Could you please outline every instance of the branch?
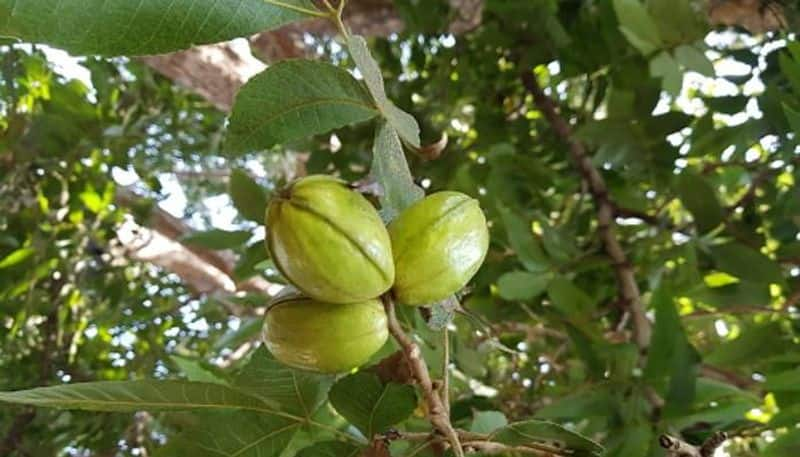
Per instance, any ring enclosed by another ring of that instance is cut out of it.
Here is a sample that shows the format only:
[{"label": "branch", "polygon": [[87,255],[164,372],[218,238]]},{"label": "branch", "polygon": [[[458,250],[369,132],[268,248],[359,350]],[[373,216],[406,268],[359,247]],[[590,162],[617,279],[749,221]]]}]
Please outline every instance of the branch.
[{"label": "branch", "polygon": [[551,457],[564,454],[559,454],[560,449],[547,446],[545,450],[532,446],[511,446],[500,443],[487,441],[472,441],[464,443],[464,447],[471,452],[479,452],[486,455],[508,455],[509,453],[525,455],[531,455],[543,457]]},{"label": "branch", "polygon": [[671,457],[712,457],[715,452],[724,442],[727,438],[726,432],[716,432],[700,446],[696,446],[689,444],[682,440],[665,434],[659,437],[659,442],[662,448],[666,449]]},{"label": "branch", "polygon": [[757,382],[751,378],[746,377],[732,371],[718,367],[712,366],[708,364],[702,364],[700,367],[700,373],[702,376],[724,382],[735,386],[741,389],[750,389],[759,386]]},{"label": "branch", "polygon": [[448,329],[446,325],[442,331],[443,337],[443,350],[444,352],[442,365],[442,382],[440,388],[440,395],[445,408],[445,412],[449,417],[450,413],[449,395],[450,389],[449,376],[450,354],[450,337]]},{"label": "branch", "polygon": [[[225,299],[234,293],[243,291],[267,294],[271,284],[259,276],[237,283],[233,277],[237,258],[229,251],[216,251],[196,246],[183,245],[179,240],[193,230],[181,220],[156,207],[151,211],[147,227],[142,227],[132,221],[127,221],[118,229],[117,238],[122,247],[121,252],[112,251],[112,255],[125,262],[125,257],[153,264],[180,277],[185,285],[195,293],[212,296],[223,304],[233,313],[240,316],[248,314],[243,307]],[[138,206],[143,199],[128,189],[122,188],[117,190],[115,202],[118,206],[133,207]]]},{"label": "branch", "polygon": [[0,455],[10,455],[13,451],[17,450],[22,443],[23,435],[26,429],[35,418],[36,414],[36,410],[29,407],[22,412],[16,415],[4,438],[0,443]]},{"label": "branch", "polygon": [[[506,455],[510,453],[546,457],[550,457],[567,456],[571,454],[570,450],[556,447],[541,443],[530,443],[523,445],[513,446],[502,443],[491,441],[490,435],[471,432],[459,429],[455,431],[462,443],[465,452],[470,453],[478,452],[487,455]],[[443,439],[442,437],[424,433],[417,433],[409,432],[407,433],[400,433],[392,439],[400,439],[408,441],[417,442],[438,443]]]},{"label": "branch", "polygon": [[634,338],[637,345],[643,353],[648,348],[652,332],[651,325],[647,318],[642,304],[640,291],[634,274],[634,270],[616,236],[614,217],[617,207],[609,198],[606,184],[602,176],[592,163],[585,145],[573,137],[571,125],[559,114],[555,101],[544,93],[533,72],[523,72],[522,79],[524,86],[532,95],[537,106],[560,139],[567,144],[573,161],[587,185],[597,207],[598,230],[606,251],[612,261],[620,290],[621,299],[632,316]]},{"label": "branch", "polygon": [[396,317],[395,304],[391,297],[384,295],[383,300],[387,315],[389,331],[400,346],[411,369],[414,378],[420,387],[427,403],[429,419],[434,428],[448,441],[456,457],[463,457],[464,453],[458,435],[452,425],[441,395],[434,387],[426,364],[422,357],[420,347],[406,335]]}]

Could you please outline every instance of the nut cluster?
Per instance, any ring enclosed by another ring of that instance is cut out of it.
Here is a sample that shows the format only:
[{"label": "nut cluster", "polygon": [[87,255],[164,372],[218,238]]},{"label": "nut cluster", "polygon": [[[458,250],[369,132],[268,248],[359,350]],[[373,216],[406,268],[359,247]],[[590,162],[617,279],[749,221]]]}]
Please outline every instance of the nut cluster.
[{"label": "nut cluster", "polygon": [[399,304],[425,306],[444,299],[465,286],[478,270],[488,250],[489,236],[485,218],[477,201],[461,193],[448,191],[432,194],[408,208],[386,228],[374,206],[362,195],[350,189],[344,182],[329,176],[315,175],[295,181],[269,203],[266,218],[268,249],[277,268],[296,289],[276,297],[266,314],[263,338],[267,347],[278,360],[290,366],[327,373],[344,372],[365,364],[388,340],[387,317],[378,297],[390,292]]}]

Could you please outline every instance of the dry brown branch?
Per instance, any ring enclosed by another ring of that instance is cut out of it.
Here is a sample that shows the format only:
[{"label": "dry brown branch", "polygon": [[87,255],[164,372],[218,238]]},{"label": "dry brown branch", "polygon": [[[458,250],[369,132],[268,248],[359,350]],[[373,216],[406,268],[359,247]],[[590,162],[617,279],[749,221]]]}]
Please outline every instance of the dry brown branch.
[{"label": "dry brown branch", "polygon": [[620,298],[632,316],[634,340],[643,353],[648,348],[652,332],[651,324],[647,318],[642,304],[640,291],[635,277],[634,270],[616,236],[614,219],[617,206],[610,200],[604,179],[592,163],[585,145],[574,138],[571,126],[560,114],[555,101],[545,94],[532,72],[523,72],[522,80],[525,87],[532,95],[535,103],[558,137],[567,144],[571,158],[587,185],[597,207],[598,230],[606,251],[612,261],[620,291]]},{"label": "dry brown branch", "polygon": [[400,346],[412,371],[414,377],[423,394],[428,407],[428,413],[429,419],[434,428],[444,437],[450,445],[456,457],[463,457],[464,453],[458,435],[452,425],[441,395],[435,387],[426,364],[422,357],[420,348],[404,331],[396,316],[394,300],[386,294],[383,299],[387,315],[389,331]]}]

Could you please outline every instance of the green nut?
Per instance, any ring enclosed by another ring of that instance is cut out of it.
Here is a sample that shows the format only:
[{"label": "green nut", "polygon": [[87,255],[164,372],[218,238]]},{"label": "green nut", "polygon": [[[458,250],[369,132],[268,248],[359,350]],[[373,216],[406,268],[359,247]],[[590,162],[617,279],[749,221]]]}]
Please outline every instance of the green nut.
[{"label": "green nut", "polygon": [[298,295],[290,295],[274,302],[267,311],[263,331],[263,340],[267,348],[278,361],[293,367],[324,373],[343,373],[365,364],[386,342],[388,337],[387,318],[383,307],[379,301],[375,299],[357,303],[338,305],[321,302]]},{"label": "green nut", "polygon": [[445,191],[433,194],[411,206],[389,225],[389,230],[395,262],[396,278],[393,291],[398,302],[409,305],[426,305],[442,300],[464,287],[479,269],[488,251],[489,237],[486,220],[477,200],[458,192]]},{"label": "green nut", "polygon": [[276,266],[291,283],[305,294],[320,301],[339,304],[360,302],[377,297],[391,288],[395,273],[388,233],[376,209],[360,194],[349,189],[343,182],[331,177],[318,175],[304,178],[294,182],[269,204],[266,219],[268,248]]}]

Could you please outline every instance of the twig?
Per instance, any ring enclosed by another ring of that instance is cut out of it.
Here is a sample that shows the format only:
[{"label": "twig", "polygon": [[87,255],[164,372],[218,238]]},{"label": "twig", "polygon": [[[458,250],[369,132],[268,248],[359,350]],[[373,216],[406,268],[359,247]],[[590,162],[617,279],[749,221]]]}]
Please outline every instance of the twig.
[{"label": "twig", "polygon": [[733,385],[741,389],[750,389],[757,386],[758,384],[755,380],[746,377],[732,371],[706,364],[702,364],[700,367],[700,374],[707,378],[714,379]]},{"label": "twig", "polygon": [[800,303],[800,287],[789,295],[782,306],[783,311],[788,311],[790,308],[798,306]]},{"label": "twig", "polygon": [[537,106],[560,139],[568,145],[570,154],[575,165],[579,170],[597,206],[598,230],[606,251],[612,261],[620,290],[621,299],[631,314],[635,342],[642,352],[646,351],[649,345],[652,332],[651,324],[647,318],[642,304],[640,291],[634,274],[634,270],[616,236],[614,218],[616,207],[609,197],[607,187],[602,176],[592,163],[585,145],[573,137],[572,129],[568,122],[558,113],[558,109],[554,100],[546,95],[532,72],[526,70],[522,75],[522,81],[527,91],[531,93]]},{"label": "twig", "polygon": [[455,457],[465,457],[458,435],[452,425],[445,405],[439,392],[434,388],[427,365],[422,358],[420,347],[406,335],[396,317],[395,304],[390,296],[384,295],[382,299],[386,310],[389,331],[394,338],[401,347],[413,375],[424,395],[428,408],[429,419],[434,428],[446,438],[452,448]]},{"label": "twig", "polygon": [[680,439],[664,434],[659,437],[659,442],[662,448],[666,449],[669,455],[673,457],[712,457],[715,452],[724,442],[727,438],[727,434],[723,432],[716,432],[700,446],[694,446]]},{"label": "twig", "polygon": [[473,441],[464,443],[465,448],[470,449],[470,452],[479,452],[485,455],[508,455],[509,453],[527,455],[531,455],[543,457],[552,457],[564,454],[556,454],[560,450],[556,448],[545,450],[538,449],[530,446],[509,446],[501,443],[484,441]]},{"label": "twig", "polygon": [[[479,452],[486,455],[504,455],[511,453],[530,455],[535,455],[545,457],[553,457],[569,455],[570,451],[560,448],[541,443],[530,443],[518,446],[513,446],[502,443],[491,441],[490,435],[471,432],[463,430],[456,430],[457,435],[463,443],[463,447],[467,453]],[[428,445],[442,440],[442,437],[424,433],[402,433],[399,438],[407,441],[428,443]]]},{"label": "twig", "polygon": [[442,331],[443,337],[443,350],[442,383],[440,391],[440,395],[447,415],[450,416],[449,389],[449,376],[450,354],[450,342],[449,331],[446,325]]},{"label": "twig", "polygon": [[23,435],[26,429],[34,419],[36,415],[36,411],[32,408],[26,408],[24,411],[16,415],[4,438],[0,443],[0,455],[9,455],[15,450],[17,450],[22,443]]}]

